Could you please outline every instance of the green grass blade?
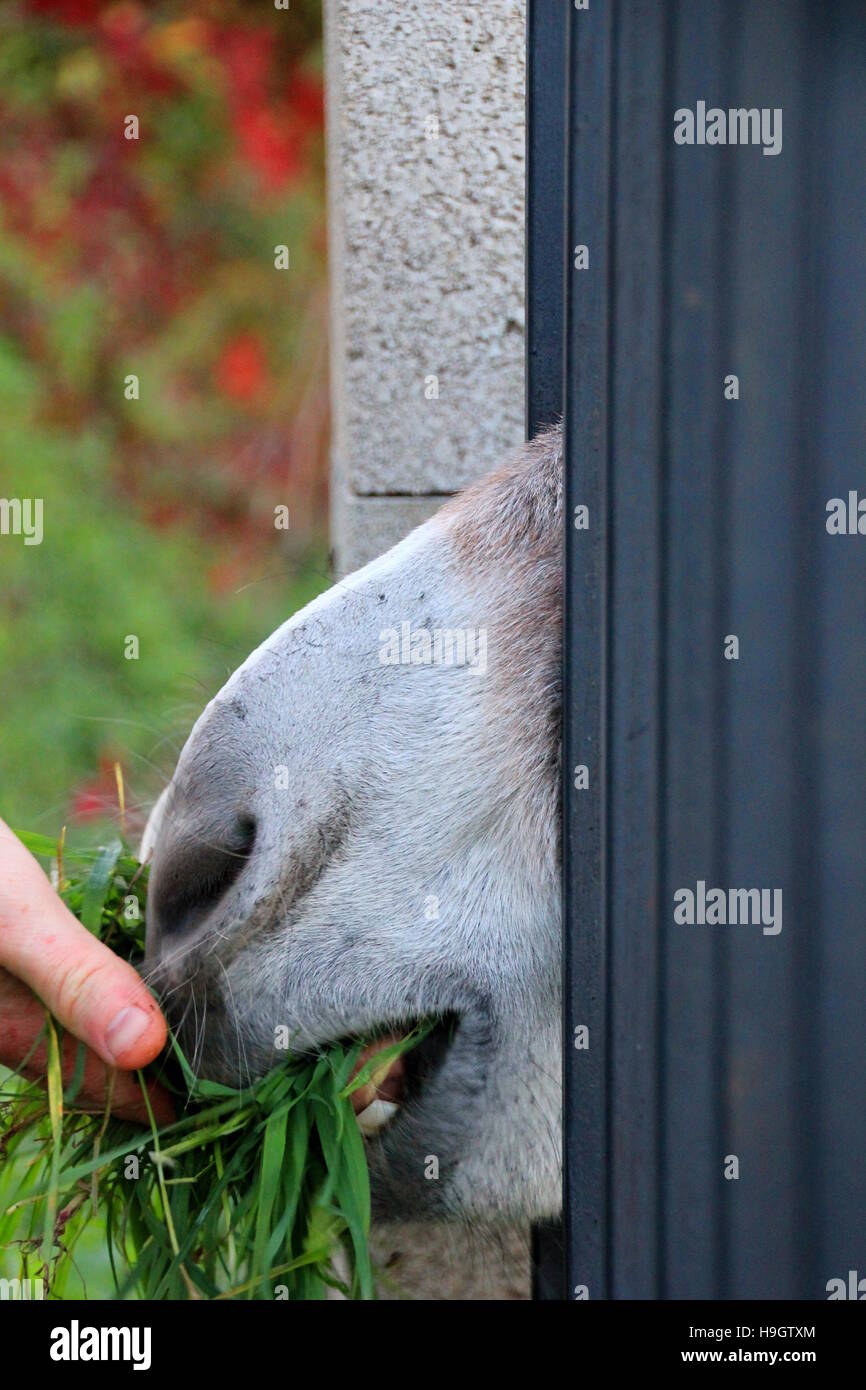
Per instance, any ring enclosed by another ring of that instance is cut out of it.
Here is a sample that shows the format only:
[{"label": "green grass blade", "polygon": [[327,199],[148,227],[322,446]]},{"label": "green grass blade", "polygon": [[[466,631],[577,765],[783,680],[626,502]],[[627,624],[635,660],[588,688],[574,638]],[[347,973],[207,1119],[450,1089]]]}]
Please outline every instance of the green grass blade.
[{"label": "green grass blade", "polygon": [[57,1031],[50,1015],[46,1015],[47,1059],[47,1084],[51,1133],[51,1160],[49,1184],[44,1209],[43,1244],[42,1255],[45,1267],[49,1268],[53,1246],[55,1221],[58,1208],[58,1198],[62,1144],[63,1098],[62,1072]]},{"label": "green grass blade", "polygon": [[80,917],[82,924],[90,931],[98,935],[101,925],[102,913],[115,868],[123,847],[120,839],[116,839],[100,850],[84,885]]}]

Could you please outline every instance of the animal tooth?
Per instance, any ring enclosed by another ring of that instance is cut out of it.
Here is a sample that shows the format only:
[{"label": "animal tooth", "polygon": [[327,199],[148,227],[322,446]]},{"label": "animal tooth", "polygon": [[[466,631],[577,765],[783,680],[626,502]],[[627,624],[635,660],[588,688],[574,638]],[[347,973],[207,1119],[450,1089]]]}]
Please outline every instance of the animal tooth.
[{"label": "animal tooth", "polygon": [[393,1102],[376,1099],[355,1117],[362,1134],[369,1136],[376,1133],[390,1121],[399,1109],[399,1105]]}]

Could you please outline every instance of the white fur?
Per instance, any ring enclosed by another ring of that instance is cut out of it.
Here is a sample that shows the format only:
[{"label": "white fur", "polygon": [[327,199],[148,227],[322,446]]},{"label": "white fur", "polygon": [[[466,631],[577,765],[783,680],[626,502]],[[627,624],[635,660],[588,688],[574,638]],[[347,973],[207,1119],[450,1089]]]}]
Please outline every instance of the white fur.
[{"label": "white fur", "polygon": [[[203,1072],[233,1079],[274,1064],[274,1029],[286,1025],[297,1048],[446,1011],[462,1021],[443,1066],[422,1093],[369,1147],[377,1210],[404,1218],[439,1214],[489,1220],[550,1216],[560,1206],[559,891],[555,709],[558,647],[551,651],[557,541],[539,551],[522,510],[539,492],[538,470],[560,467],[555,438],[457,505],[451,505],[382,557],[340,583],[281,626],[233,675],[199,718],[146,833],[144,849],[153,853],[149,963],[173,1005],[194,1003],[185,1026]],[[487,629],[487,673],[439,665],[382,665],[381,633],[406,621],[418,627]],[[233,881],[202,911],[192,910],[198,877],[207,885],[211,852],[237,841],[239,817],[255,823],[255,842]],[[439,1179],[427,1177],[431,1155],[439,1161]],[[280,768],[288,768],[288,788],[279,788]],[[558,525],[555,507],[541,527]]]}]

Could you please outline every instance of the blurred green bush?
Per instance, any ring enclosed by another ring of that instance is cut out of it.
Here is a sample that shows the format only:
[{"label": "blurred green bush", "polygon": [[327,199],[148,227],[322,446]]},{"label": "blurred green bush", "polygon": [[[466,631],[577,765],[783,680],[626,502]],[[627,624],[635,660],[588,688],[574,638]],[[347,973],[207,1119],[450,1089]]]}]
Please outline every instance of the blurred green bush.
[{"label": "blurred green bush", "polygon": [[[14,823],[52,831],[68,817],[87,824],[115,804],[113,760],[121,760],[131,802],[145,802],[160,788],[194,715],[248,650],[323,584],[327,409],[319,5],[295,0],[288,11],[261,4],[222,3],[140,5],[89,0],[34,0],[4,7],[0,68],[0,497],[43,498],[44,540],[29,547],[16,535],[0,536],[0,811]],[[291,530],[274,530],[274,507],[289,506]],[[291,269],[274,269],[274,246],[290,248]],[[138,660],[124,658],[129,635],[139,638]],[[138,119],[138,140],[126,139],[131,114]],[[138,399],[128,399],[130,375],[138,377]]]}]

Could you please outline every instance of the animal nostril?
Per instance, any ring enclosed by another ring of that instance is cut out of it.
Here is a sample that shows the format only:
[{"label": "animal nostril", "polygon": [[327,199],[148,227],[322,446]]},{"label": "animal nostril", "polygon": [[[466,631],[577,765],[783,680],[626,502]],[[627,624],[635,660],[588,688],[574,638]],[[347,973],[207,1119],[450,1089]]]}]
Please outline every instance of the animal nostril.
[{"label": "animal nostril", "polygon": [[152,922],[162,936],[176,936],[190,931],[202,921],[237,879],[252,853],[256,837],[256,822],[251,816],[239,815],[228,833],[216,838],[205,835],[171,846],[164,859],[158,857],[154,869],[149,895]]}]

